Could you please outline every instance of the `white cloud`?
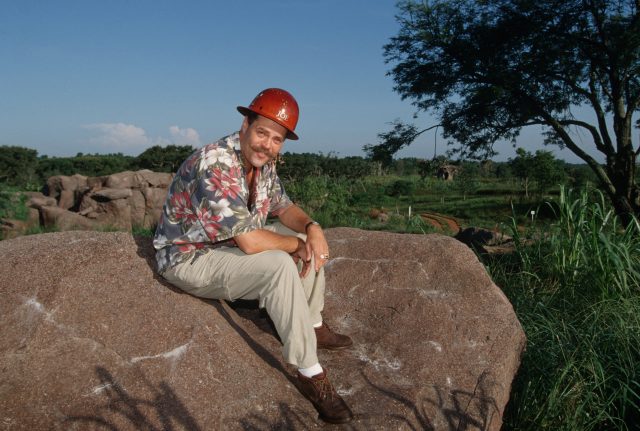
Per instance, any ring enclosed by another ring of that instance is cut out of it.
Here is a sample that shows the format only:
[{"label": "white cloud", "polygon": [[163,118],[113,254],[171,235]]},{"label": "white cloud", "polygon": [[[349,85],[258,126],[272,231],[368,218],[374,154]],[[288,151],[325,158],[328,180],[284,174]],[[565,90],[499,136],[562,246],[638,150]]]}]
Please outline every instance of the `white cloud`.
[{"label": "white cloud", "polygon": [[198,147],[201,145],[200,138],[198,133],[195,129],[191,128],[180,129],[178,126],[171,126],[169,129],[171,136],[171,141],[176,145],[190,145],[194,147]]},{"label": "white cloud", "polygon": [[168,129],[170,134],[169,138],[163,137],[157,137],[153,138],[149,137],[144,129],[135,125],[120,123],[98,123],[84,126],[84,128],[97,132],[97,136],[89,137],[88,142],[93,147],[98,147],[101,151],[116,152],[122,152],[132,154],[137,154],[154,145],[189,145],[196,147],[201,145],[199,134],[194,128],[181,128],[177,126],[172,126]]},{"label": "white cloud", "polygon": [[98,146],[102,148],[116,151],[133,150],[142,149],[150,146],[152,142],[146,134],[145,130],[137,126],[121,123],[101,123],[84,126],[88,129],[97,131],[100,135],[89,138],[89,143],[93,146]]}]

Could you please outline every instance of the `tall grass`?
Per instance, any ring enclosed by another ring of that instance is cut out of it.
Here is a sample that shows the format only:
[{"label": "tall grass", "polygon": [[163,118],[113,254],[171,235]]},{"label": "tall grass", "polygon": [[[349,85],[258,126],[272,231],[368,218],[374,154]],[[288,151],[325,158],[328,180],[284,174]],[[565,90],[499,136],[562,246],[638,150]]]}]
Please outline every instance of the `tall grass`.
[{"label": "tall grass", "polygon": [[505,430],[640,430],[640,223],[636,220],[624,229],[600,192],[594,191],[577,194],[561,190],[557,207],[558,222],[544,231],[532,232],[538,238],[533,244],[525,245],[514,226],[513,233],[518,245],[516,253],[487,264],[493,277],[511,300],[528,338],[528,345],[504,416]]}]

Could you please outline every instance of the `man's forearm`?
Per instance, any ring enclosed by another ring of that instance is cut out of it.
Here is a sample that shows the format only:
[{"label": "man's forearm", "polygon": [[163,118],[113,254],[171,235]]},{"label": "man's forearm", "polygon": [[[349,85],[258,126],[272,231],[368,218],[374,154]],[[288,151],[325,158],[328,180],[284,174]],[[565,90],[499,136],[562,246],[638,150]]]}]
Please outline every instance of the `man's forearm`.
[{"label": "man's forearm", "polygon": [[302,241],[298,237],[283,235],[267,230],[259,229],[237,236],[234,238],[239,248],[246,254],[253,254],[268,250],[281,250],[290,254],[296,251]]},{"label": "man's forearm", "polygon": [[281,223],[287,227],[297,232],[306,233],[305,228],[310,221],[312,220],[301,208],[294,204],[285,209],[282,213],[278,216]]}]

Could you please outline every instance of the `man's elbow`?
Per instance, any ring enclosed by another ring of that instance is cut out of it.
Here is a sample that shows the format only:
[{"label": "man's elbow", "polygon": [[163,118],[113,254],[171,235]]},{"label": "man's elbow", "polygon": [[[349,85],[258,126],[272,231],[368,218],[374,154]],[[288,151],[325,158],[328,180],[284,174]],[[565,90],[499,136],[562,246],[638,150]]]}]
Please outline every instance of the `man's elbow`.
[{"label": "man's elbow", "polygon": [[251,234],[247,233],[248,234],[237,235],[234,239],[238,247],[243,253],[248,254],[254,254],[260,251],[255,242],[250,238]]}]

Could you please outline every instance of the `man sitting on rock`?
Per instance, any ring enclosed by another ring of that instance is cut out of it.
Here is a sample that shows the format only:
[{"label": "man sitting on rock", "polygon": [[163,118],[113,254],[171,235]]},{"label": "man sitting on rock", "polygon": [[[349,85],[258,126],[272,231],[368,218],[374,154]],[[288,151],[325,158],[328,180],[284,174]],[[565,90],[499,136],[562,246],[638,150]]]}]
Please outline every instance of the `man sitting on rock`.
[{"label": "man sitting on rock", "polygon": [[[294,131],[298,120],[298,104],[291,94],[281,89],[269,88],[257,95],[249,106],[236,108],[244,117],[240,130],[196,151],[184,161],[172,182],[154,238],[159,273],[172,284],[197,297],[231,300],[239,299],[258,300],[260,307],[265,308],[272,320],[283,344],[283,355],[286,361],[298,367],[297,376],[301,392],[313,403],[323,420],[334,423],[343,423],[352,420],[352,412],[328,380],[326,370],[318,363],[317,348],[344,349],[353,345],[350,337],[333,332],[322,320],[325,283],[323,267],[329,259],[329,249],[321,227],[289,199],[276,172],[275,161],[286,139],[298,140]],[[277,216],[280,222],[266,226],[267,215]]]}]

